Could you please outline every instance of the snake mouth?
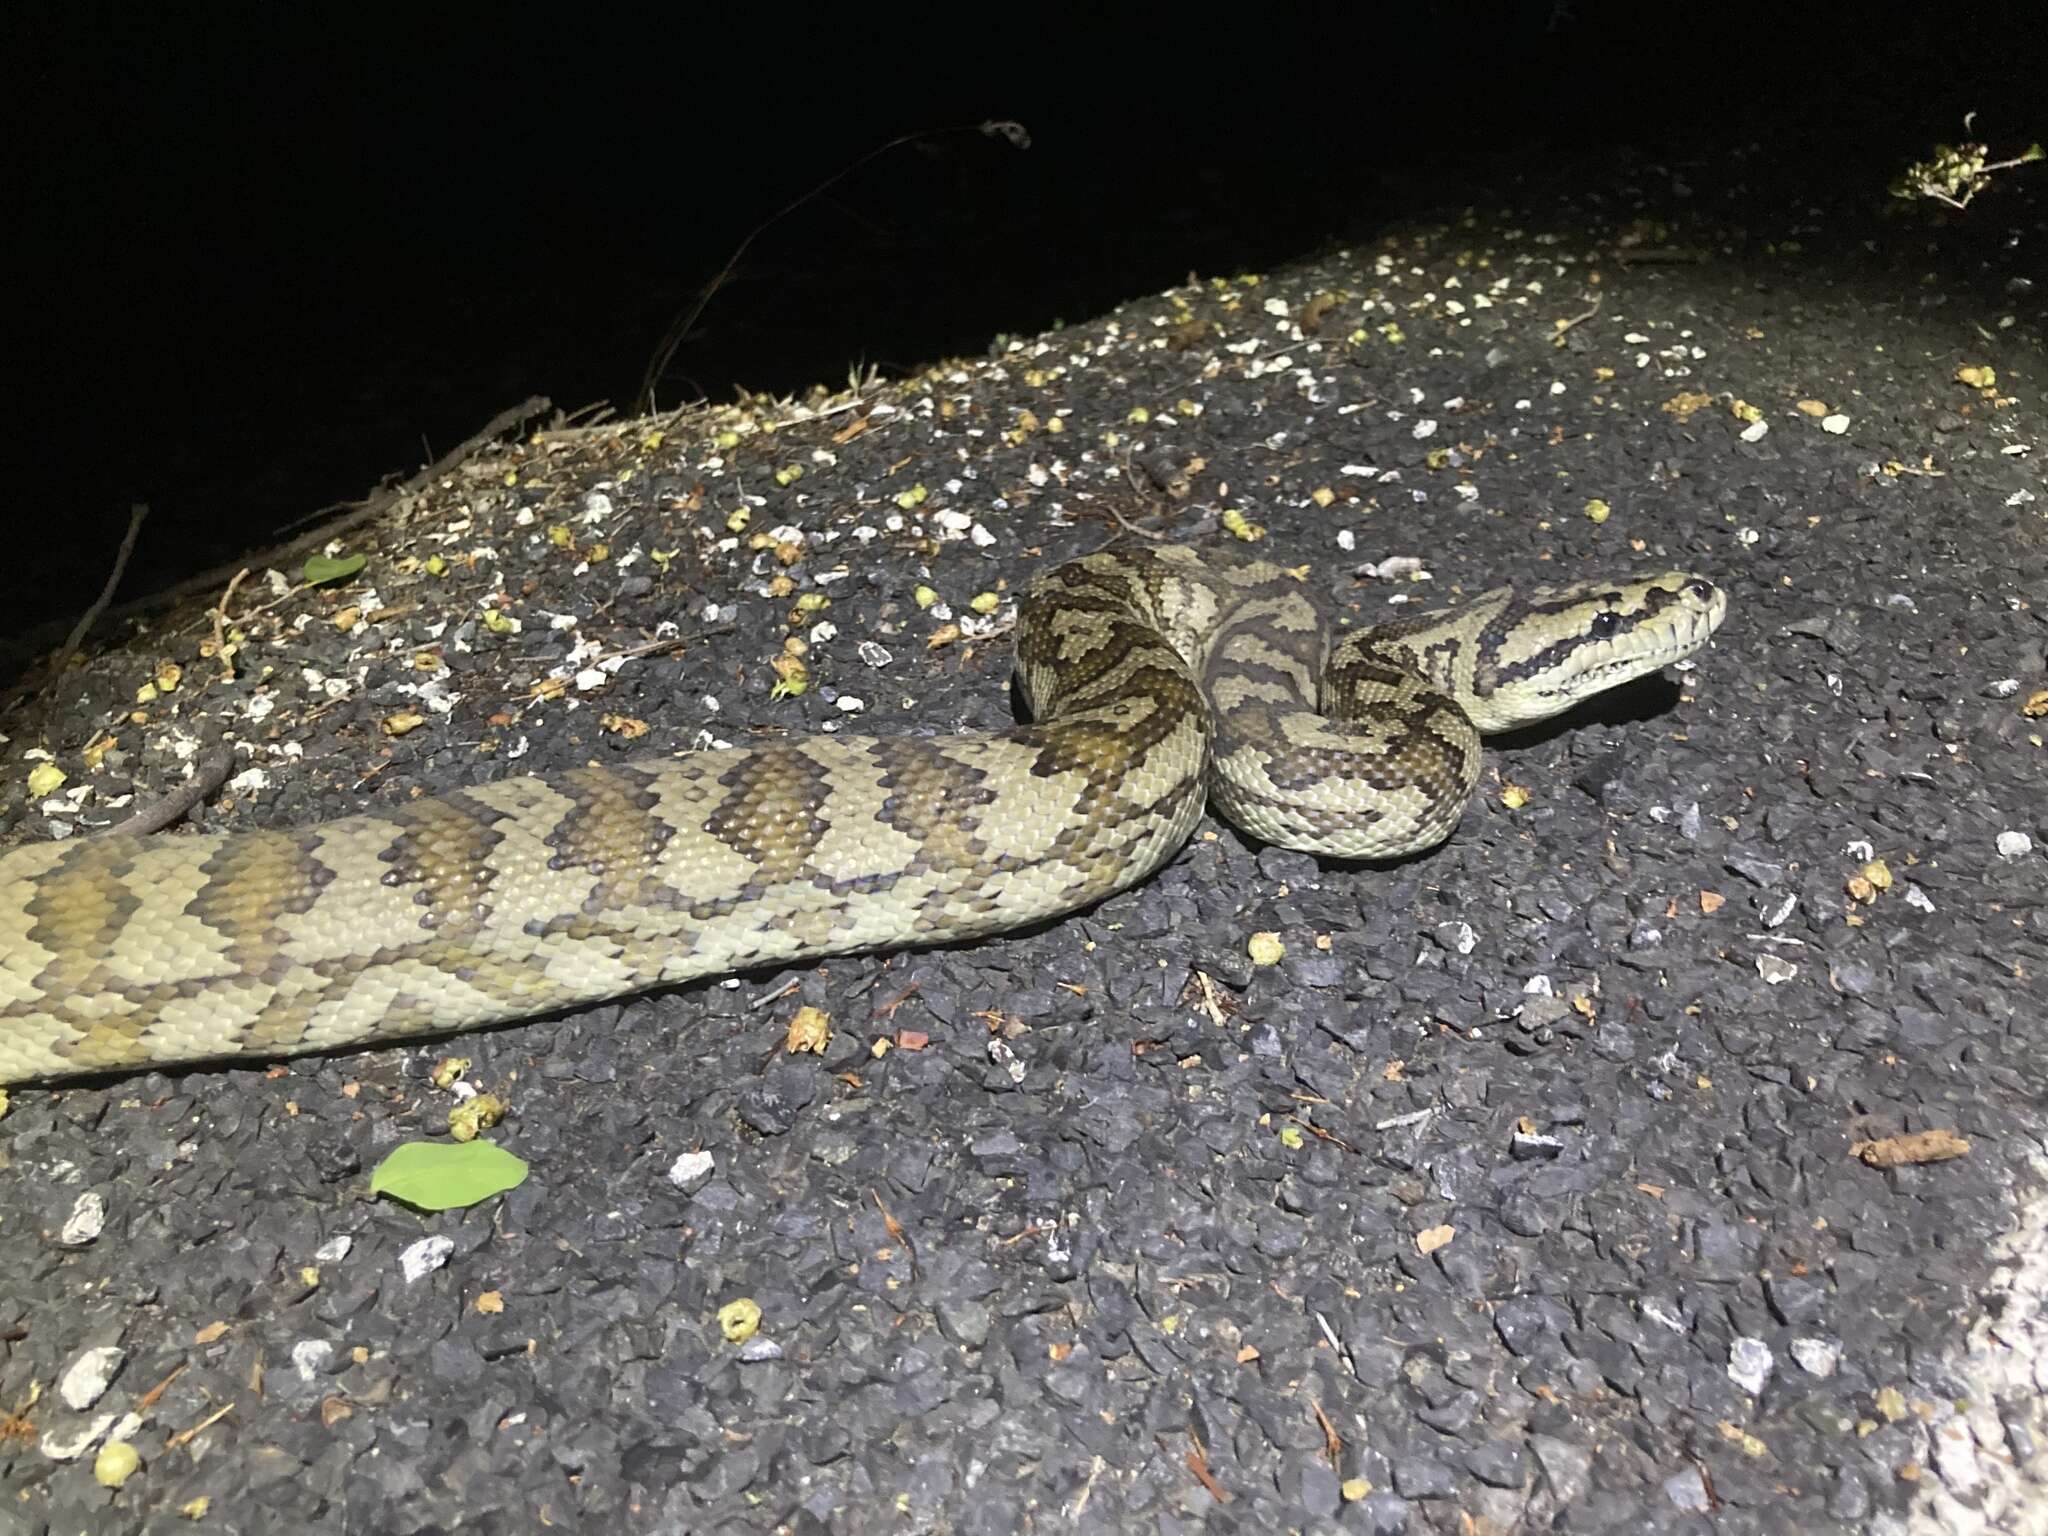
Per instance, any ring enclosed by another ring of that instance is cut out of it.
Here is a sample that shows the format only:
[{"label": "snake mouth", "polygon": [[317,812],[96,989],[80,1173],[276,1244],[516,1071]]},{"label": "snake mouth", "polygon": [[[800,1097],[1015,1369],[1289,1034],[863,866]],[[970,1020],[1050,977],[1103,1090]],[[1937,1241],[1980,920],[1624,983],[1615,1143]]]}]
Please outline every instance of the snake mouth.
[{"label": "snake mouth", "polygon": [[1614,645],[1628,649],[1608,659],[1590,664],[1543,692],[1560,701],[1576,701],[1658,671],[1694,656],[1709,643],[1726,615],[1726,595],[1714,587],[1709,597],[1689,604],[1666,624],[1651,628],[1639,628]]}]

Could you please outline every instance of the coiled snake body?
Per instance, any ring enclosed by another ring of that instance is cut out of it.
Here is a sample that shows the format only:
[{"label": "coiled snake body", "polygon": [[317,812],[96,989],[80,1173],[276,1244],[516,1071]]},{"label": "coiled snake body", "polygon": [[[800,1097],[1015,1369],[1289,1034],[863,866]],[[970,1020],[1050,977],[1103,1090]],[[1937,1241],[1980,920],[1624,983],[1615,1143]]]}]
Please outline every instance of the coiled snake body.
[{"label": "coiled snake body", "polygon": [[1068,912],[1146,878],[1181,847],[1205,804],[1259,839],[1341,857],[1389,857],[1430,848],[1450,833],[1478,780],[1479,736],[1544,718],[1701,648],[1725,615],[1725,595],[1704,579],[1675,572],[1621,584],[1486,594],[1462,606],[1330,640],[1295,580],[1271,565],[1217,566],[1182,548],[1085,557],[1042,576],[1019,602],[1018,673],[1032,722],[991,736],[808,739],[504,781],[298,830],[85,838],[21,847],[0,856],[0,1083],[238,1056],[259,1059],[474,1027],[698,977],[846,952],[971,939]]}]

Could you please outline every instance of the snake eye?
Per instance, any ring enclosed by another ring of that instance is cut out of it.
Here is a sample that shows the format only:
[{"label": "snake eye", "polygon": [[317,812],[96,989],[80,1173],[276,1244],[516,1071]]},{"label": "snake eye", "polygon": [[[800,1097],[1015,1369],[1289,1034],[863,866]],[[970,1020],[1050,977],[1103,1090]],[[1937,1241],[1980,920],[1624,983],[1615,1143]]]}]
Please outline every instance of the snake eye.
[{"label": "snake eye", "polygon": [[1687,583],[1685,590],[1688,595],[1697,601],[1704,603],[1709,602],[1712,598],[1714,589],[1710,583],[1702,579],[1695,579]]},{"label": "snake eye", "polygon": [[1589,635],[1595,639],[1605,639],[1614,636],[1621,629],[1621,617],[1612,611],[1602,611],[1594,615],[1589,626]]}]

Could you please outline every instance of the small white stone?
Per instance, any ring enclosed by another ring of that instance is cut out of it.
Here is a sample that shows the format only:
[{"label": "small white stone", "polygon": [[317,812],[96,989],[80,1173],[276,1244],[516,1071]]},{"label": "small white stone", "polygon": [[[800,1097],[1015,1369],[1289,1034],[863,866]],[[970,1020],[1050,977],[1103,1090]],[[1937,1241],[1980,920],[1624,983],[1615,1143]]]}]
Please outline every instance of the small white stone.
[{"label": "small white stone", "polygon": [[1707,1491],[1700,1473],[1696,1468],[1688,1467],[1665,1480],[1662,1486],[1666,1495],[1675,1506],[1684,1511],[1705,1513],[1712,1507]]},{"label": "small white stone", "polygon": [[402,1251],[399,1257],[402,1273],[407,1284],[414,1283],[444,1266],[452,1254],[454,1247],[453,1240],[445,1236],[433,1236],[416,1242]]},{"label": "small white stone", "polygon": [[290,1357],[295,1372],[302,1382],[311,1383],[332,1360],[335,1346],[328,1340],[302,1340],[292,1346]]},{"label": "small white stone", "polygon": [[1824,430],[1834,435],[1842,435],[1848,431],[1850,424],[1850,419],[1846,414],[1838,413],[1832,413],[1822,419],[1821,425]]},{"label": "small white stone", "polygon": [[47,1458],[59,1461],[72,1461],[101,1438],[116,1423],[117,1415],[109,1412],[61,1429],[54,1426],[45,1429],[39,1441],[39,1448]]},{"label": "small white stone", "polygon": [[1756,968],[1759,975],[1768,985],[1779,985],[1792,980],[1798,975],[1798,968],[1775,955],[1765,954],[1756,959]]},{"label": "small white stone", "polygon": [[989,1038],[987,1049],[989,1056],[1010,1078],[1014,1084],[1021,1084],[1027,1074],[1027,1068],[1007,1043],[999,1036]]},{"label": "small white stone", "polygon": [[1831,1342],[1823,1339],[1802,1337],[1794,1340],[1790,1346],[1790,1353],[1797,1364],[1807,1373],[1820,1378],[1831,1377],[1839,1361],[1839,1348]]},{"label": "small white stone", "polygon": [[1686,1326],[1682,1318],[1659,1302],[1646,1300],[1642,1307],[1644,1315],[1670,1331],[1681,1334],[1687,1331]]},{"label": "small white stone", "polygon": [[58,1383],[59,1396],[71,1409],[82,1412],[95,1405],[125,1360],[125,1352],[117,1346],[103,1346],[85,1351],[61,1374]]},{"label": "small white stone", "polygon": [[339,1263],[347,1257],[353,1247],[353,1238],[347,1235],[340,1235],[332,1238],[315,1250],[314,1257],[316,1262],[324,1264]]},{"label": "small white stone", "polygon": [[60,1230],[58,1241],[64,1247],[84,1247],[98,1238],[105,1226],[107,1211],[105,1199],[96,1192],[89,1191],[80,1195]]},{"label": "small white stone", "polygon": [[2016,831],[2005,831],[1998,834],[1996,841],[1996,848],[2001,857],[2008,860],[2016,860],[2025,856],[2032,851],[2033,846],[2031,838],[2025,833]]},{"label": "small white stone", "polygon": [[1760,1395],[1774,1367],[1774,1359],[1768,1346],[1763,1340],[1747,1336],[1737,1336],[1731,1344],[1727,1374],[1734,1383],[1752,1396]]},{"label": "small white stone", "polygon": [[1770,430],[1768,420],[1759,419],[1745,427],[1739,435],[1741,441],[1748,443],[1754,443],[1759,441],[1767,435]]},{"label": "small white stone", "polygon": [[1967,1425],[1962,1419],[1956,1418],[1936,1428],[1932,1433],[1934,1463],[1941,1478],[1954,1492],[1961,1493],[1977,1488],[1983,1481],[1983,1473],[1977,1457],[1975,1443]]},{"label": "small white stone", "polygon": [[860,712],[866,708],[864,699],[850,695],[840,695],[835,702],[837,708],[843,713],[851,714]]},{"label": "small white stone", "polygon": [[715,1166],[714,1155],[707,1151],[698,1150],[680,1154],[668,1170],[666,1177],[671,1184],[679,1188],[693,1183],[709,1175]]}]

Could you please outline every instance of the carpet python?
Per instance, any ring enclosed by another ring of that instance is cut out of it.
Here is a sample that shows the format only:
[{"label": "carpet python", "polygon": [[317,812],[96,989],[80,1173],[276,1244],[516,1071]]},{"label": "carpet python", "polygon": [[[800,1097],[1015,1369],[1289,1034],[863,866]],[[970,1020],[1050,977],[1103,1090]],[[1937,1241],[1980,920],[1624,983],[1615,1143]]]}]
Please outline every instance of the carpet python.
[{"label": "carpet python", "polygon": [[296,830],[75,837],[0,854],[0,1083],[236,1057],[257,1060],[471,1028],[686,980],[850,952],[970,940],[1069,912],[1145,879],[1179,850],[1206,805],[1257,839],[1339,858],[1389,858],[1429,849],[1450,834],[1478,781],[1480,736],[1538,721],[1699,650],[1725,617],[1726,595],[1705,579],[1677,571],[1630,582],[1486,593],[1463,604],[1333,638],[1296,580],[1270,564],[1215,564],[1182,547],[1086,556],[1040,576],[1020,599],[1015,646],[1029,722],[995,734],[803,739],[503,780]]}]

